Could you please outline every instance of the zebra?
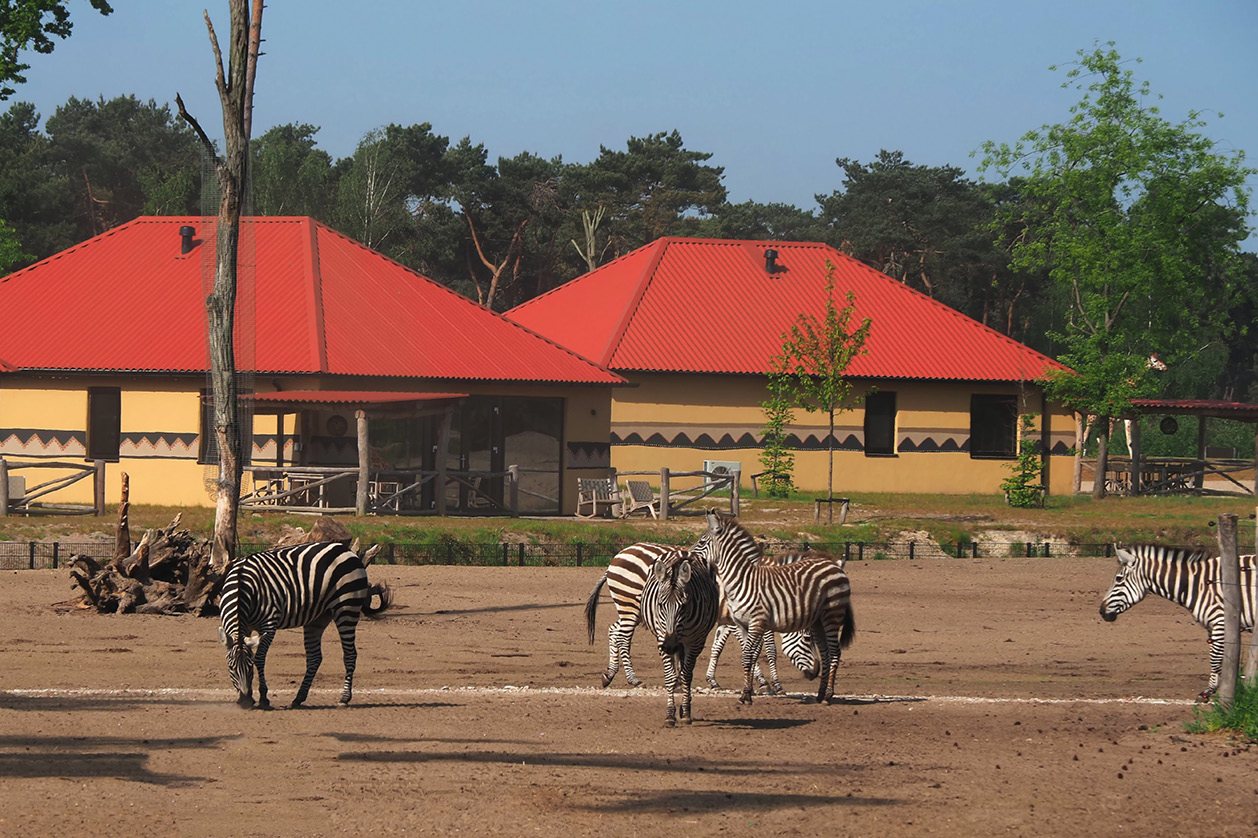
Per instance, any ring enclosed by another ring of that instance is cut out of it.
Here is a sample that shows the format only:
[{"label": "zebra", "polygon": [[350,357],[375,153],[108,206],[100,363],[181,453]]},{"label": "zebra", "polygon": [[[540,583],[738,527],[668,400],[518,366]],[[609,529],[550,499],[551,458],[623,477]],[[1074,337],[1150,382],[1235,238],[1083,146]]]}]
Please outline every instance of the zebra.
[{"label": "zebra", "polygon": [[[322,659],[321,637],[328,624],[334,621],[341,639],[346,675],[339,704],[350,703],[356,658],[355,635],[360,613],[374,619],[391,606],[391,595],[387,584],[369,585],[365,567],[375,553],[375,547],[365,555],[365,560],[339,542],[294,545],[256,553],[231,562],[223,579],[220,606],[221,616],[220,639],[225,645],[229,672],[241,707],[254,707],[252,692],[253,668],[257,667],[260,709],[270,709],[264,671],[267,652],[279,629],[303,626],[307,667],[304,678],[292,704],[293,708],[302,707]],[[380,606],[372,608],[370,603],[373,596],[379,596]]]},{"label": "zebra", "polygon": [[643,588],[641,599],[641,619],[655,634],[665,673],[667,696],[666,726],[674,727],[678,720],[675,702],[678,674],[684,686],[679,723],[690,725],[693,672],[696,662],[717,619],[719,604],[719,591],[714,576],[705,564],[691,560],[688,551],[678,550],[661,555],[653,565]]},{"label": "zebra", "polygon": [[[1118,570],[1113,584],[1101,603],[1100,615],[1107,622],[1114,622],[1119,614],[1134,606],[1151,591],[1188,609],[1196,621],[1208,630],[1211,671],[1207,689],[1198,696],[1199,701],[1208,701],[1218,687],[1224,652],[1224,623],[1223,596],[1218,584],[1220,572],[1219,557],[1210,555],[1205,551],[1145,544],[1126,548],[1115,545],[1118,558]],[[1253,554],[1240,557],[1241,573],[1241,627],[1252,630],[1255,624],[1258,572]]]},{"label": "zebra", "polygon": [[[783,648],[808,680],[816,678],[819,671],[816,649],[809,632],[789,632],[782,635]],[[709,664],[706,677],[709,686],[715,689],[721,688],[716,675],[719,658],[730,635],[736,632],[735,625],[730,616],[725,596],[722,590],[718,624],[709,655]],[[769,692],[779,694],[783,692],[776,673],[773,633],[766,630],[765,637],[766,654],[769,660],[771,683]],[[762,556],[762,560],[779,564],[789,564],[814,554],[810,552],[782,554],[774,557]],[[756,676],[764,687],[764,680],[757,671]],[[840,567],[845,566],[846,560],[840,559]]]},{"label": "zebra", "polygon": [[707,529],[691,550],[695,559],[708,562],[728,603],[729,611],[743,644],[744,687],[739,703],[752,704],[752,665],[758,657],[766,630],[799,631],[810,629],[821,658],[818,703],[832,699],[841,650],[850,646],[855,632],[850,583],[840,561],[824,554],[813,554],[789,564],[763,563],[761,547],[734,516],[708,510]]},{"label": "zebra", "polygon": [[[640,620],[640,605],[643,588],[654,564],[659,557],[679,548],[640,541],[625,548],[612,558],[605,573],[597,582],[586,603],[585,611],[590,644],[594,643],[596,611],[600,592],[605,583],[617,609],[617,618],[609,628],[609,663],[602,679],[602,686],[606,687],[614,680],[615,674],[623,669],[626,681],[635,688],[643,685],[632,668],[630,653],[633,634]],[[816,677],[818,669],[817,658],[811,638],[805,634],[792,633],[782,636],[783,651],[808,678]],[[776,648],[770,635],[765,640],[771,681],[765,681],[756,667],[756,677],[771,690],[782,691],[776,670]],[[709,669],[709,681],[715,687],[714,664]],[[719,657],[720,652],[714,640],[713,654]],[[718,636],[722,647],[726,638]]]}]

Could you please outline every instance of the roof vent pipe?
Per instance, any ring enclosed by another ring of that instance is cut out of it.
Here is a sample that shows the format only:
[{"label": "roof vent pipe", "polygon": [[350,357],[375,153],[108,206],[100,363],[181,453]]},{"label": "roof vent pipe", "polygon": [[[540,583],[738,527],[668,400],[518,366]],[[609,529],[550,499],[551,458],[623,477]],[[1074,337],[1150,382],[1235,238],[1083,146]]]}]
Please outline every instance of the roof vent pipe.
[{"label": "roof vent pipe", "polygon": [[181,239],[181,254],[186,255],[193,249],[195,229],[191,226],[186,225],[179,227],[179,232]]},{"label": "roof vent pipe", "polygon": [[770,274],[776,273],[778,268],[776,261],[779,252],[774,249],[766,249],[764,253],[766,264],[766,271]]}]

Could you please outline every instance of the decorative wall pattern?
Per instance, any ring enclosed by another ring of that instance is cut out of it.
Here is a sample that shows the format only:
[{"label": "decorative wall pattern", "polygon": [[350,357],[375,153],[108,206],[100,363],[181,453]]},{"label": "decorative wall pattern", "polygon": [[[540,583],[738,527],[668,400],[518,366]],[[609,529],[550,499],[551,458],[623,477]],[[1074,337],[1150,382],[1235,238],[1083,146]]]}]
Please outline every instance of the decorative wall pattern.
[{"label": "decorative wall pattern", "polygon": [[21,428],[0,428],[0,454],[33,457],[62,457],[66,456],[83,458],[86,454],[86,435],[84,431],[67,431]]},{"label": "decorative wall pattern", "polygon": [[611,468],[611,447],[608,443],[592,442],[568,442],[566,446],[567,450],[567,462],[569,468]]}]

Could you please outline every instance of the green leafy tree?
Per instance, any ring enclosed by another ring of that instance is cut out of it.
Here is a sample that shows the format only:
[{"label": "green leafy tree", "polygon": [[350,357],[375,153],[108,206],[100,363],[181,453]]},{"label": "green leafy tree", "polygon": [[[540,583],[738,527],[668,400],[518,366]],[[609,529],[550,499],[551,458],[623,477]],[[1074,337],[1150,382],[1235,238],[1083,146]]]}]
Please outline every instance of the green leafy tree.
[{"label": "green leafy tree", "polygon": [[159,105],[153,100],[142,102],[133,96],[120,96],[110,100],[70,99],[46,121],[52,164],[62,176],[74,195],[74,216],[79,236],[88,238],[147,212],[166,215],[198,212],[202,153],[192,129],[178,122],[167,105]]},{"label": "green leafy tree", "polygon": [[823,412],[828,417],[828,433],[826,439],[828,458],[828,499],[833,502],[833,463],[835,416],[853,406],[853,385],[843,376],[851,361],[867,352],[865,345],[872,326],[870,318],[855,321],[855,293],[849,290],[841,307],[837,298],[835,265],[827,260],[826,269],[824,312],[821,318],[803,312],[783,336],[783,371],[792,376],[797,398],[809,412]]},{"label": "green leafy tree", "polygon": [[772,361],[772,370],[768,376],[766,400],[761,403],[765,418],[765,423],[762,428],[760,462],[765,471],[764,480],[769,498],[788,498],[793,488],[794,457],[787,445],[787,430],[794,420],[795,398],[794,382],[787,370],[787,359],[783,356],[777,356]]},{"label": "green leafy tree", "polygon": [[73,196],[67,179],[54,168],[50,141],[39,129],[40,117],[31,103],[15,102],[0,117],[0,215],[10,226],[28,256],[8,266],[11,270],[52,255],[82,240],[73,223]]},{"label": "green leafy tree", "polygon": [[6,224],[4,220],[0,218],[0,276],[6,275],[15,267],[30,260],[30,256],[23,251],[21,244],[14,230]]},{"label": "green leafy tree", "polygon": [[680,133],[675,130],[640,138],[630,137],[624,152],[601,147],[599,156],[588,165],[574,168],[571,173],[579,199],[578,209],[607,208],[604,226],[611,237],[613,255],[618,256],[664,236],[692,236],[699,233],[703,220],[717,211],[726,201],[726,191],[722,183],[724,168],[706,165],[712,154],[686,149]]},{"label": "green leafy tree", "polygon": [[[1148,358],[1156,351],[1171,369],[1192,351],[1197,339],[1213,340],[1227,330],[1223,317],[1236,297],[1240,246],[1247,233],[1248,194],[1243,182],[1252,171],[1243,165],[1243,153],[1225,156],[1199,131],[1205,124],[1195,110],[1180,124],[1164,119],[1155,105],[1145,105],[1149,84],[1138,83],[1111,44],[1080,53],[1062,85],[1083,92],[1070,121],[1030,131],[1016,145],[985,143],[981,170],[993,168],[1006,178],[1018,171],[1023,202],[1003,223],[1025,223],[1025,234],[1012,247],[1012,265],[1020,271],[1045,271],[1071,306],[1064,328],[1052,336],[1066,347],[1059,357],[1072,371],[1049,377],[1047,388],[1054,398],[1098,419],[1098,476],[1107,468],[1109,419],[1130,413],[1129,399],[1149,393]],[[1094,496],[1104,496],[1104,480],[1095,480]]]},{"label": "green leafy tree", "polygon": [[1011,474],[1000,485],[1010,506],[1021,508],[1039,507],[1043,505],[1044,489],[1041,479],[1043,468],[1038,441],[1032,437],[1034,414],[1022,414],[1019,419],[1020,442],[1017,457],[1012,463],[1007,464]]},{"label": "green leafy tree", "polygon": [[[21,53],[28,48],[42,54],[52,54],[56,44],[53,38],[64,39],[70,35],[73,26],[66,0],[3,0],[0,4],[0,101],[5,100],[17,91],[10,84],[27,82],[24,73],[30,66],[20,61]],[[104,16],[114,11],[106,0],[90,0],[90,5]]]},{"label": "green leafy tree", "polygon": [[316,147],[316,136],[320,128],[307,124],[290,123],[273,127],[251,142],[252,203],[254,214],[264,216],[309,216],[327,222],[335,182],[331,156]]},{"label": "green leafy tree", "polygon": [[794,241],[823,241],[826,237],[826,228],[820,219],[812,213],[784,203],[771,203],[765,204],[748,201],[738,204],[724,203],[716,208],[712,216],[702,222],[699,233],[705,237],[727,239]]}]

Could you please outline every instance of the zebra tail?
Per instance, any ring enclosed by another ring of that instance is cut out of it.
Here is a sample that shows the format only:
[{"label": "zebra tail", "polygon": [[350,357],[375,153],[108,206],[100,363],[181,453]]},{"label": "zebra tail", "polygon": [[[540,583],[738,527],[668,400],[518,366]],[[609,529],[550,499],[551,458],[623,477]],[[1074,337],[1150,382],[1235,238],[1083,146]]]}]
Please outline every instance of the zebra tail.
[{"label": "zebra tail", "polygon": [[606,572],[598,581],[589,597],[585,606],[585,613],[589,640],[589,644],[593,645],[595,641],[595,620],[597,607],[601,590],[607,579]]},{"label": "zebra tail", "polygon": [[845,614],[840,642],[840,648],[845,649],[851,646],[856,628],[852,607],[849,603]]},{"label": "zebra tail", "polygon": [[[363,608],[363,615],[372,619],[376,619],[393,604],[391,590],[387,583],[382,582],[370,585],[368,591],[369,601]],[[380,606],[373,608],[370,603],[371,596],[377,596],[380,601]]]}]

